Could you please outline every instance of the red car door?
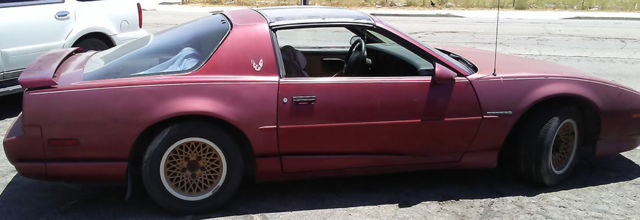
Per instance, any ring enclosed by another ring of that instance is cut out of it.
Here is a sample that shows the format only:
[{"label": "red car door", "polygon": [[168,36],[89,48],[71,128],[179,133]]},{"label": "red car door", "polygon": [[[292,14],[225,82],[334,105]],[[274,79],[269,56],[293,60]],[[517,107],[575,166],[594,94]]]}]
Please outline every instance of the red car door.
[{"label": "red car door", "polygon": [[326,77],[282,78],[279,85],[278,128],[279,146],[284,172],[325,170],[377,166],[446,162],[457,161],[474,138],[481,119],[481,113],[474,91],[466,77],[458,77],[455,82],[445,85],[432,84],[430,76],[405,76],[403,77]]}]

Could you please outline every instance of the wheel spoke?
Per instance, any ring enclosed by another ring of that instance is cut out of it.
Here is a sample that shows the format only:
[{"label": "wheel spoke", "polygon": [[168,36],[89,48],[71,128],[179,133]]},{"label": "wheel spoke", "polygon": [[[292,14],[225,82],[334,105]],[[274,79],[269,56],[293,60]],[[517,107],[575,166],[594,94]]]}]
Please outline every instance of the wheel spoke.
[{"label": "wheel spoke", "polygon": [[557,173],[564,172],[571,162],[573,158],[576,149],[577,137],[577,133],[576,128],[575,121],[571,120],[565,120],[559,127],[556,133],[555,140],[552,146],[550,162],[553,170]]},{"label": "wheel spoke", "polygon": [[170,187],[175,191],[185,196],[196,197],[207,193],[214,189],[219,184],[223,174],[222,170],[225,169],[222,160],[220,152],[210,144],[202,141],[187,141],[174,147],[165,158],[163,166],[165,179]]}]

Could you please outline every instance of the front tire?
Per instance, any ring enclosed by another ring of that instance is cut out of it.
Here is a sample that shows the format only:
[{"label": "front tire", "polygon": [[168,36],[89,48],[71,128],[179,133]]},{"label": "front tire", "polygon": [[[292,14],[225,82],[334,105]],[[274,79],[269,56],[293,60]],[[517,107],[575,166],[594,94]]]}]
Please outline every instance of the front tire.
[{"label": "front tire", "polygon": [[222,129],[207,123],[191,121],[171,125],[157,135],[148,148],[143,159],[142,172],[144,185],[150,197],[159,205],[174,212],[187,213],[202,212],[220,207],[230,200],[237,190],[243,176],[244,164],[239,147],[232,136]]},{"label": "front tire", "polygon": [[554,109],[545,109],[545,111],[534,115],[525,125],[520,134],[517,153],[518,169],[520,176],[535,183],[546,186],[553,186],[558,184],[570,176],[578,158],[578,152],[583,140],[583,120],[581,115],[577,108],[573,107],[561,107]]}]

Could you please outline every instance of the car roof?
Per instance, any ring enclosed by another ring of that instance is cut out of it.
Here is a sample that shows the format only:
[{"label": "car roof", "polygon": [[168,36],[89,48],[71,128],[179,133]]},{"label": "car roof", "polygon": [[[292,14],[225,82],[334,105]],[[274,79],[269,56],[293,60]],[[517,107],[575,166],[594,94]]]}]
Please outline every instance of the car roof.
[{"label": "car roof", "polygon": [[291,6],[287,7],[270,7],[253,9],[264,16],[271,27],[284,26],[302,24],[342,23],[364,24],[373,25],[374,21],[369,14],[360,11],[341,8],[314,6]]}]

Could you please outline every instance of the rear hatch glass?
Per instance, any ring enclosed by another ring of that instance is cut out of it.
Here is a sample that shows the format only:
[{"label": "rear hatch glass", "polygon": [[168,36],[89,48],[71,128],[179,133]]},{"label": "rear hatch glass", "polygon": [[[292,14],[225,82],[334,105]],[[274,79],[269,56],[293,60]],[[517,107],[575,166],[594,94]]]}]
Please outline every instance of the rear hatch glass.
[{"label": "rear hatch glass", "polygon": [[150,35],[97,53],[89,59],[84,69],[83,80],[87,81],[95,80],[166,74],[173,74],[190,72],[196,70],[206,62],[228,34],[231,28],[230,22],[224,15],[218,14],[181,25],[154,35]]}]

